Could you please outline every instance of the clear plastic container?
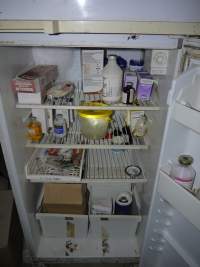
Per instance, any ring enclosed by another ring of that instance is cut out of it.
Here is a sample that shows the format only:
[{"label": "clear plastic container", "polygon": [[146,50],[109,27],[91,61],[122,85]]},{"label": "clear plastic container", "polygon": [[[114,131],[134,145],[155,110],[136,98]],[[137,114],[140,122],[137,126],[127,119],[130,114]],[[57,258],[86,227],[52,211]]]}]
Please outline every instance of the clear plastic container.
[{"label": "clear plastic container", "polygon": [[39,142],[41,140],[42,136],[42,132],[41,123],[35,118],[37,117],[32,117],[29,122],[27,126],[28,132],[28,139],[33,142]]},{"label": "clear plastic container", "polygon": [[103,101],[108,104],[120,102],[122,85],[123,72],[119,66],[118,66],[115,55],[110,55],[108,58],[108,62],[106,66],[104,67],[103,72]]},{"label": "clear plastic container", "polygon": [[133,135],[136,137],[144,137],[147,132],[147,118],[145,115],[141,117],[137,120],[135,127],[133,131]]},{"label": "clear plastic container", "polygon": [[82,134],[86,137],[90,139],[99,139],[104,138],[107,132],[109,124],[111,120],[112,111],[106,110],[79,110],[79,114],[80,128]]},{"label": "clear plastic container", "polygon": [[176,182],[177,183],[184,187],[188,189],[192,189],[196,173],[193,167],[191,166],[193,162],[193,158],[189,155],[180,155],[177,163],[173,163],[173,166],[172,164],[170,175]]},{"label": "clear plastic container", "polygon": [[57,114],[55,119],[54,122],[54,136],[57,138],[62,138],[66,136],[66,123],[64,119],[62,114]]}]

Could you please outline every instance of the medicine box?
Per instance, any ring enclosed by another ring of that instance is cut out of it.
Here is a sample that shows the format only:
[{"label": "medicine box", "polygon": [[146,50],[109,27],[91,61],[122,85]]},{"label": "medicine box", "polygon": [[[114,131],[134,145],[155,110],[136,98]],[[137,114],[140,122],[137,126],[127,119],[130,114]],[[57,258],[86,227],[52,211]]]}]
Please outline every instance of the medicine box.
[{"label": "medicine box", "polygon": [[93,49],[89,50],[83,49],[82,52],[81,58],[82,64],[82,74],[83,88],[83,92],[88,93],[98,92],[102,90],[103,84],[103,78],[102,74],[103,68],[104,52],[101,48],[101,50],[95,50]]}]

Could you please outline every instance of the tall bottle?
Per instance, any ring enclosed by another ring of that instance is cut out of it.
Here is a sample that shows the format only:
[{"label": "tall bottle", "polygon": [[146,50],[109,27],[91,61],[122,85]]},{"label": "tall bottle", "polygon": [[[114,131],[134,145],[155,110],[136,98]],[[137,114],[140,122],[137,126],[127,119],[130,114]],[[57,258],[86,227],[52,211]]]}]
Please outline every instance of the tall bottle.
[{"label": "tall bottle", "polygon": [[103,72],[103,101],[108,104],[115,103],[119,102],[121,97],[122,83],[123,72],[119,66],[118,66],[115,55],[110,55],[108,58],[108,62],[106,66],[104,67]]}]

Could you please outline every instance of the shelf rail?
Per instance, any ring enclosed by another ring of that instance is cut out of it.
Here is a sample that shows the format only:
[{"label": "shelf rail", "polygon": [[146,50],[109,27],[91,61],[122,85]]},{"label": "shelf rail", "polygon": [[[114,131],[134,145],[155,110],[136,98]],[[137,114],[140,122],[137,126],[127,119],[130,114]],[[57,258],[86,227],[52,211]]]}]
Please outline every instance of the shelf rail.
[{"label": "shelf rail", "polygon": [[[84,102],[95,101],[99,102],[103,102],[103,96],[102,92],[96,93],[85,93],[81,90],[79,88],[78,90],[79,86],[78,84],[77,89],[74,90],[74,94],[61,98],[53,98],[49,99],[47,98],[45,102],[42,104],[17,104],[15,107],[20,108],[53,109],[67,110],[71,109],[73,110],[77,110],[81,108],[87,110],[91,109],[91,106],[85,105],[84,106]],[[160,110],[160,109],[157,98],[155,93],[149,101],[145,101],[139,100],[134,104],[128,105],[122,103],[118,103],[110,105],[104,106],[92,106],[93,111],[94,110],[153,110]]]}]

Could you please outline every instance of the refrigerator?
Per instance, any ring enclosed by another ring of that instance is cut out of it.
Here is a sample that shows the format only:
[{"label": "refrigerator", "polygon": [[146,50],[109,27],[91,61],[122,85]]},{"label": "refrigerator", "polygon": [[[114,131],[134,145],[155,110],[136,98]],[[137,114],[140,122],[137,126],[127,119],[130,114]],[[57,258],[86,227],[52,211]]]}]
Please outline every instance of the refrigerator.
[{"label": "refrigerator", "polygon": [[[198,1],[180,3],[176,1],[167,3],[155,1],[151,7],[145,0],[136,6],[136,1],[126,1],[126,6],[120,1],[104,1],[100,2],[82,1],[56,1],[28,2],[21,0],[18,5],[12,5],[11,1],[2,1],[0,31],[0,78],[0,119],[0,138],[13,192],[25,237],[24,257],[30,262],[121,262],[140,263],[140,267],[157,266],[199,266],[200,261],[198,242],[200,238],[199,198],[176,183],[170,177],[170,167],[180,154],[189,154],[193,156],[196,173],[195,182],[193,188],[197,190],[200,186],[198,161],[199,127],[198,123],[199,111],[187,102],[198,100],[200,71],[199,66],[199,5]],[[50,114],[55,110],[62,110],[76,113],[83,98],[81,83],[82,78],[81,63],[81,50],[88,49],[103,49],[108,54],[115,54],[129,60],[143,56],[145,68],[156,71],[153,75],[158,85],[154,91],[150,102],[140,102],[138,106],[110,105],[109,109],[116,113],[118,126],[113,125],[113,129],[122,127],[131,121],[131,111],[144,111],[148,119],[148,131],[144,138],[118,144],[103,140],[96,142],[92,140],[83,141],[75,119],[70,130],[70,138],[60,143],[55,143],[47,131],[41,143],[27,143],[26,132],[26,124],[31,112],[37,111]],[[120,192],[129,191],[134,195],[136,210],[130,215],[94,215],[89,212],[85,215],[61,214],[47,214],[40,212],[43,189],[43,185],[48,182],[69,183],[79,182],[87,185],[91,197],[101,197],[109,196],[115,199]],[[68,80],[76,83],[74,101],[72,105],[59,103],[52,105],[48,103],[42,104],[19,104],[10,84],[12,78],[32,65],[38,64],[58,64],[58,80]],[[74,180],[74,176],[66,175],[47,175],[37,169],[36,159],[41,150],[49,148],[69,148],[85,150],[83,161],[77,176],[81,180]],[[138,179],[126,175],[123,169],[132,164],[141,166],[142,174]],[[72,224],[74,228],[73,234],[69,234],[67,227]],[[163,64],[165,52],[167,55],[167,63]],[[162,9],[164,3],[166,8],[164,13]],[[156,56],[152,62],[153,52]]]}]

